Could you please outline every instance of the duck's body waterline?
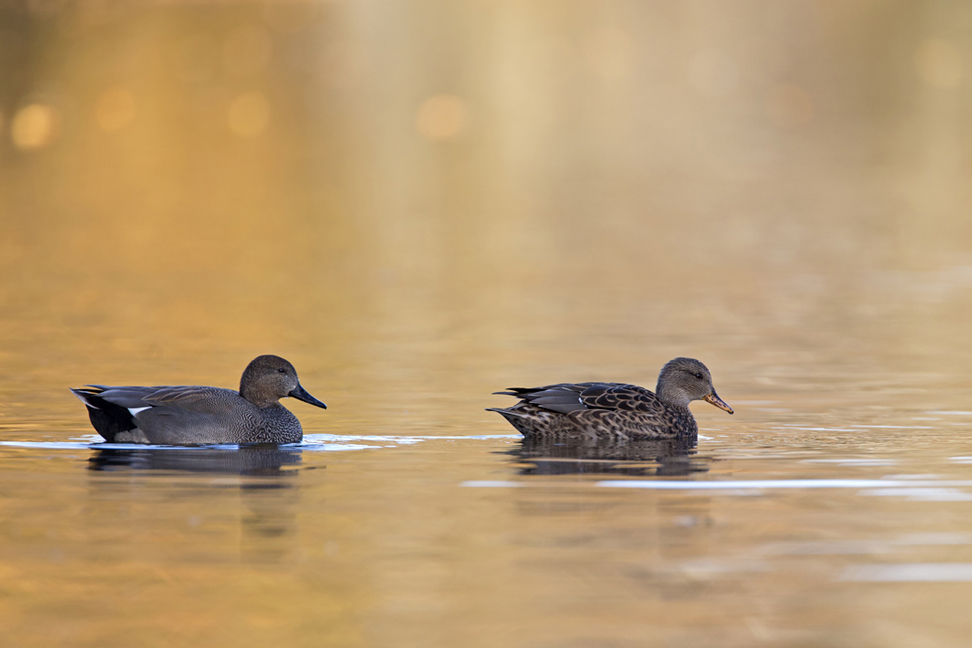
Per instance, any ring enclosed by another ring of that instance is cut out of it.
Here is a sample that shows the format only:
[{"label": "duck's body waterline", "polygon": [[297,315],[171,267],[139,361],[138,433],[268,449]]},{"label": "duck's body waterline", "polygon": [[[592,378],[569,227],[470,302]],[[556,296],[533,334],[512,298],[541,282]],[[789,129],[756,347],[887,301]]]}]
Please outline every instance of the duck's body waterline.
[{"label": "duck's body waterline", "polygon": [[327,406],[313,397],[302,388],[292,365],[279,356],[259,356],[248,365],[241,380],[240,391],[206,386],[161,386],[157,387],[92,385],[71,391],[87,406],[92,425],[108,442],[177,445],[259,443],[296,443],[302,441],[303,434],[299,419],[279,403],[279,399],[290,396],[322,408]]},{"label": "duck's body waterline", "polygon": [[502,415],[526,437],[561,439],[600,439],[618,441],[630,441],[693,436],[697,434],[697,424],[688,407],[691,400],[704,400],[732,414],[732,408],[719,398],[712,385],[710,372],[700,361],[689,358],[676,358],[665,365],[660,374],[656,393],[635,385],[615,383],[564,383],[534,388],[513,388],[496,394],[511,395],[522,399],[510,408],[489,408]]}]

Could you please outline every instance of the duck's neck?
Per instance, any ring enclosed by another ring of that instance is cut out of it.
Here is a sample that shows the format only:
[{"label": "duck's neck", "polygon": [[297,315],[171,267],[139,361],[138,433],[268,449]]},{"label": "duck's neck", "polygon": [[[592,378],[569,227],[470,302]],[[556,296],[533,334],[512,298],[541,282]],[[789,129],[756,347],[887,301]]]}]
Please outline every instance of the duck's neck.
[{"label": "duck's neck", "polygon": [[671,406],[683,409],[688,410],[691,400],[685,392],[660,380],[659,381],[656,387],[656,394],[662,401]]},{"label": "duck's neck", "polygon": [[242,384],[239,392],[242,397],[259,408],[264,409],[274,407],[281,407],[281,405],[278,398],[270,397],[260,393],[259,390],[249,389],[244,389]]}]

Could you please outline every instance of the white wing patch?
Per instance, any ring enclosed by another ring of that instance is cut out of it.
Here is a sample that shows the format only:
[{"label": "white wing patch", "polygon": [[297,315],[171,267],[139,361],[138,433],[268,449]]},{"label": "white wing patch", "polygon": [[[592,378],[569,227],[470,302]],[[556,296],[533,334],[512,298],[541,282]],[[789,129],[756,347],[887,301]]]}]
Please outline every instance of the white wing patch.
[{"label": "white wing patch", "polygon": [[137,415],[140,412],[149,409],[151,409],[151,406],[145,406],[147,407],[135,408],[127,408],[128,410],[131,414],[133,416]]}]

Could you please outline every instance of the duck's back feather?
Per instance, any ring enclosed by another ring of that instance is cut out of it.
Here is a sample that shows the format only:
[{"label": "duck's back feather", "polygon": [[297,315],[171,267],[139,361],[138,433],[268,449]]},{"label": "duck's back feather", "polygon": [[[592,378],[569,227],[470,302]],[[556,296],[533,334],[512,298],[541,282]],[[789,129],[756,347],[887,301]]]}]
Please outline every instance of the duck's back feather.
[{"label": "duck's back feather", "polygon": [[662,412],[666,407],[654,393],[642,387],[630,384],[590,382],[586,383],[564,383],[534,388],[510,388],[506,391],[496,393],[515,396],[530,404],[555,412],[566,413],[587,409],[599,409],[650,412]]}]

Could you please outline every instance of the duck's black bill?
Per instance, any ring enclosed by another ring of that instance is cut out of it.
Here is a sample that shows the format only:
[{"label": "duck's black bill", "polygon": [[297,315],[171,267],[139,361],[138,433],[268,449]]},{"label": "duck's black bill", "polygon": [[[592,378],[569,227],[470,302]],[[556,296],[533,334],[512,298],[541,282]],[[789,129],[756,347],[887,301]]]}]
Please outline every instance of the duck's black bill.
[{"label": "duck's black bill", "polygon": [[299,384],[287,395],[312,405],[325,409],[327,408],[326,404],[318,400],[312,396]]},{"label": "duck's black bill", "polygon": [[703,400],[729,413],[729,414],[733,414],[734,410],[726,403],[713,391],[712,393],[704,397]]}]

